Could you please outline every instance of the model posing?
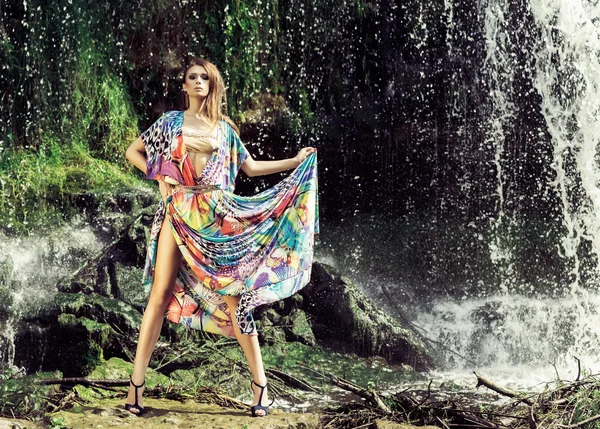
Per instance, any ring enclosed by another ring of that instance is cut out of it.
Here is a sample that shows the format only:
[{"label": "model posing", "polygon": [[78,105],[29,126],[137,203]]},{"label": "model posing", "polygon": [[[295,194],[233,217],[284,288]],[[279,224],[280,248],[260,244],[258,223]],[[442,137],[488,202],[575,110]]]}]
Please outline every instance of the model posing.
[{"label": "model posing", "polygon": [[[240,141],[238,128],[222,111],[221,107],[226,99],[222,77],[215,65],[204,59],[193,59],[185,71],[182,87],[186,100],[186,110],[166,112],[127,149],[126,157],[150,179],[157,180],[162,197],[154,219],[142,282],[149,297],[143,317],[125,409],[137,415],[144,413],[142,396],[147,366],[159,336],[165,314],[170,321],[190,327],[237,338],[248,362],[253,378],[250,383],[254,393],[251,409],[252,416],[266,416],[269,410],[267,384],[252,311],[257,306],[286,298],[297,292],[309,281],[312,263],[314,236],[318,231],[317,168],[315,148],[305,147],[293,158],[271,161],[255,161]],[[235,179],[240,168],[249,176],[259,176],[294,169],[292,173],[276,185],[253,196],[243,197],[233,193]]]}]

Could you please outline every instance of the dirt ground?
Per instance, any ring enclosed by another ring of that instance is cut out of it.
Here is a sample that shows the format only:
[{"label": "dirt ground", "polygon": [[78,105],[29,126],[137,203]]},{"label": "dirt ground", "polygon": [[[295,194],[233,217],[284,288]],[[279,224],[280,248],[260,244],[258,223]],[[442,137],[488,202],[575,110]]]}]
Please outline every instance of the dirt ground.
[{"label": "dirt ground", "polygon": [[[273,407],[267,417],[251,417],[249,410],[242,410],[220,407],[216,405],[197,403],[193,401],[182,402],[165,399],[157,399],[145,398],[145,406],[148,411],[140,418],[124,410],[122,400],[110,399],[98,401],[90,405],[76,407],[66,411],[62,411],[49,415],[53,423],[47,428],[58,429],[109,428],[114,427],[144,429],[170,429],[174,428],[189,429],[313,429],[318,427],[319,414],[315,413],[298,414],[285,412]],[[37,429],[45,427],[24,421],[0,419],[0,429]],[[378,429],[411,429],[417,427],[379,420],[375,422]],[[427,427],[431,429],[438,429],[433,427]]]}]

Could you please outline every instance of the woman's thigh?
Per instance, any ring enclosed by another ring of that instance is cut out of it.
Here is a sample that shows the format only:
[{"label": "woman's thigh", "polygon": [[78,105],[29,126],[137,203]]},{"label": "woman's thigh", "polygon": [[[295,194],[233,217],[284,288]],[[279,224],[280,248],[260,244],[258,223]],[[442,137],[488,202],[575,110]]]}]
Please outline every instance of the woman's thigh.
[{"label": "woman's thigh", "polygon": [[170,226],[167,215],[163,221],[159,235],[153,285],[150,297],[150,300],[157,300],[162,303],[170,298],[178,271],[181,265],[182,259],[181,253],[177,245]]},{"label": "woman's thigh", "polygon": [[234,296],[222,295],[223,298],[227,305],[230,310],[235,310],[241,298],[240,296]]}]

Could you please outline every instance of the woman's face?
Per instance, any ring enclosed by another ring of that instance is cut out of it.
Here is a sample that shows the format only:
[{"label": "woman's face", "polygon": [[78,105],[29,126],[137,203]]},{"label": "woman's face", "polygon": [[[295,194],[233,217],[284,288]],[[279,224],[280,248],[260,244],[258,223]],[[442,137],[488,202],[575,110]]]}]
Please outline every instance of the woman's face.
[{"label": "woman's face", "polygon": [[203,66],[195,65],[188,70],[185,82],[183,86],[184,92],[185,90],[190,97],[199,97],[203,98],[207,96],[210,90],[210,84],[208,75],[205,68]]}]

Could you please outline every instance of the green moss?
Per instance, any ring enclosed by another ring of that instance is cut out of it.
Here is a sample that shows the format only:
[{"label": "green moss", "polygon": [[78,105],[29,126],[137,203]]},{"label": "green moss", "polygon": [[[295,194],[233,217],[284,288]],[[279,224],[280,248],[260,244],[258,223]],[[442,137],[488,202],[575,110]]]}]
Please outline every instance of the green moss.
[{"label": "green moss", "polygon": [[[141,314],[136,310],[127,304],[119,300],[106,297],[96,294],[87,295],[76,293],[60,293],[55,296],[53,305],[46,310],[49,311],[54,311],[58,310],[62,313],[69,313],[77,315],[81,313],[98,315],[108,322],[112,322],[130,327],[138,327],[141,323]],[[83,306],[87,307],[84,312]]]},{"label": "green moss", "polygon": [[[87,377],[90,379],[111,380],[128,380],[130,375],[133,371],[133,364],[125,361],[119,358],[113,357],[97,366]],[[79,396],[84,400],[91,401],[111,395],[112,391],[93,387],[88,387],[77,385],[74,388]],[[146,375],[145,383],[146,389],[151,389],[159,385],[165,386],[169,386],[173,384],[173,380],[170,378],[153,370],[152,368],[148,368]]]},{"label": "green moss", "polygon": [[423,380],[425,376],[411,371],[407,371],[400,367],[387,364],[383,358],[363,358],[350,354],[345,354],[329,351],[317,346],[307,346],[300,343],[285,343],[261,347],[265,368],[274,368],[309,380],[317,385],[321,384],[323,380],[305,367],[324,373],[335,375],[365,386],[371,381],[382,390],[389,386],[396,386],[409,380]]},{"label": "green moss", "polygon": [[95,158],[82,146],[61,147],[53,142],[47,149],[41,151],[37,154],[9,149],[0,152],[0,223],[7,232],[23,233],[33,229],[58,225],[76,213],[80,212],[81,208],[71,206],[72,195],[84,192],[94,193],[109,192],[113,193],[140,187],[149,188],[150,184],[144,183],[133,175],[130,168],[125,168],[101,159]]}]

